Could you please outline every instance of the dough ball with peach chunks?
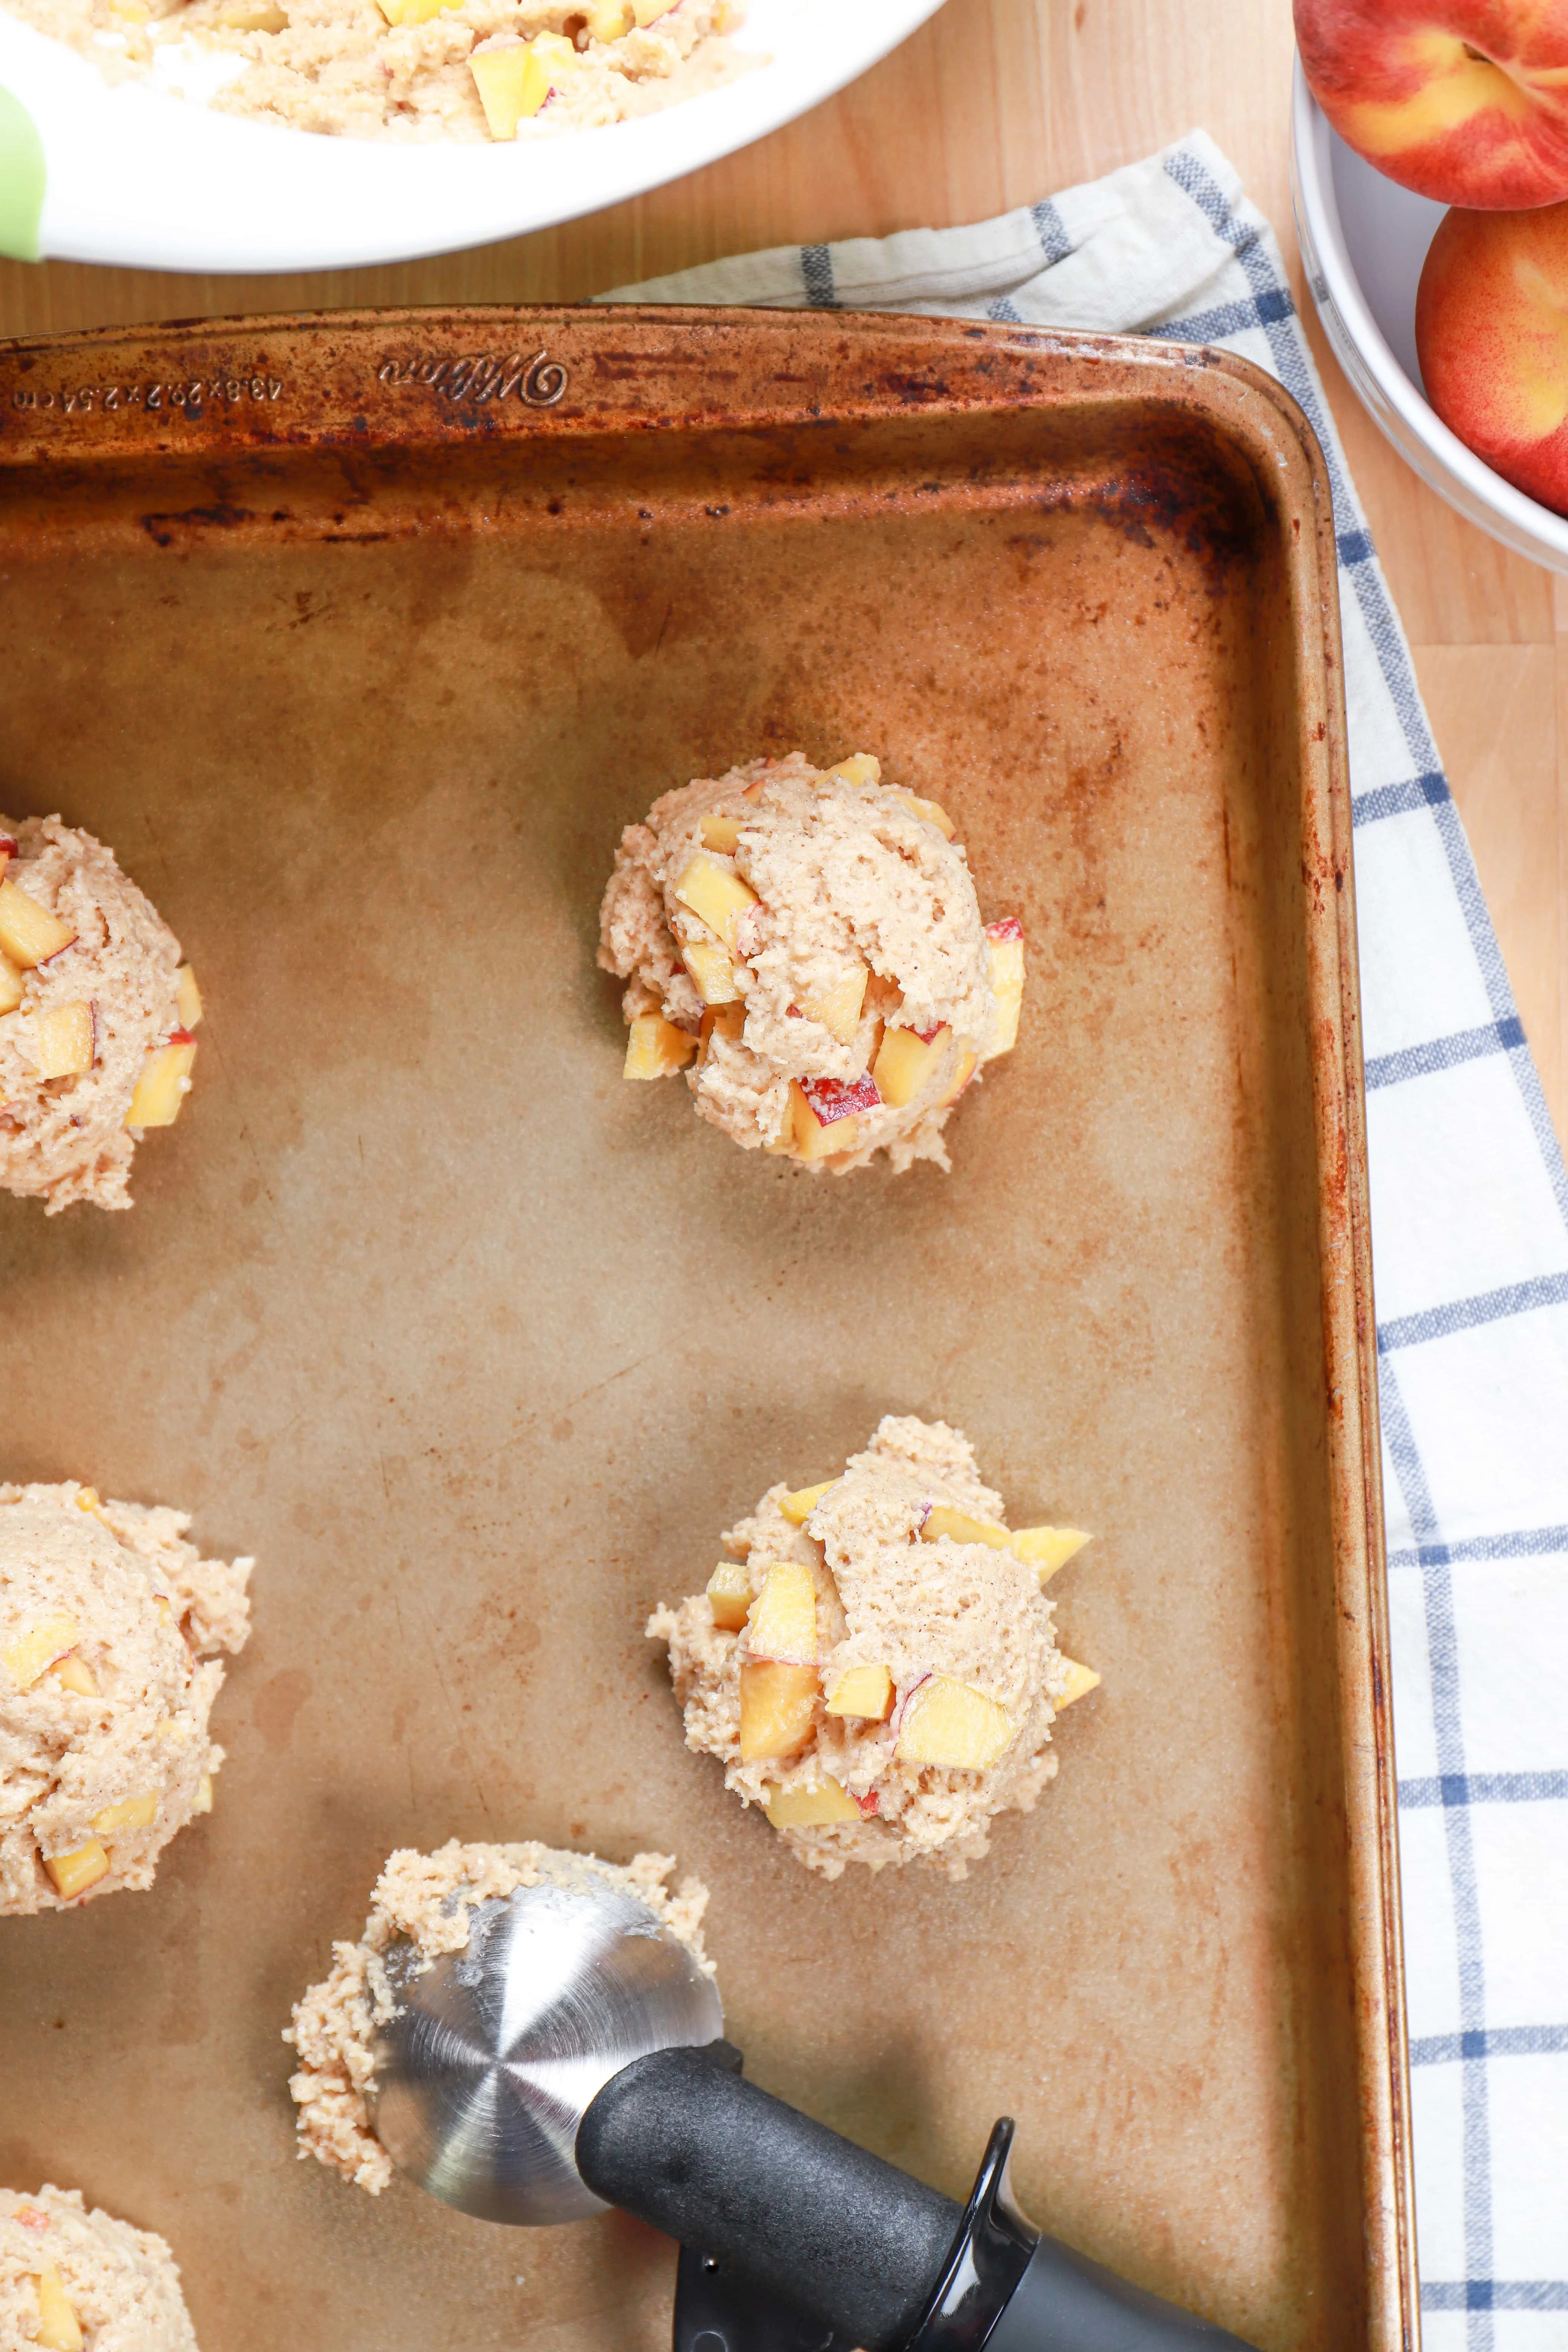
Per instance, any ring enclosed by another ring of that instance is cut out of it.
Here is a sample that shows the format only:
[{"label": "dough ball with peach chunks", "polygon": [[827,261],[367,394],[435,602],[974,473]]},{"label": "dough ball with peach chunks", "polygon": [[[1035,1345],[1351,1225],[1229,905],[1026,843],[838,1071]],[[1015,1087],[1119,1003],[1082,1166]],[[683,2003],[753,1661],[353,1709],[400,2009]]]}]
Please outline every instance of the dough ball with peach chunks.
[{"label": "dough ball with peach chunks", "polygon": [[43,1199],[50,1214],[82,1200],[110,1210],[131,1207],[128,1180],[134,1148],[146,1129],[174,1123],[189,1086],[202,1001],[174,933],[102,844],[53,817],[14,824],[0,815],[0,1188]]},{"label": "dough ball with peach chunks", "polygon": [[721,1759],[729,1789],[759,1807],[804,1865],[834,1878],[853,1860],[874,1869],[923,1860],[958,1879],[987,1851],[991,1821],[1004,1811],[1028,1811],[1057,1769],[1050,1728],[1060,1711],[1100,1679],[1059,1651],[1044,1584],[1089,1538],[1079,1530],[1042,1527],[1009,1531],[1001,1497],[981,1482],[970,1441],[944,1423],[889,1416],[838,1477],[799,1491],[776,1485],[723,1540],[732,1558],[715,1569],[705,1591],[652,1614],[647,1634],[666,1643],[689,1747]]},{"label": "dough ball with peach chunks", "polygon": [[302,1995],[282,2036],[296,2051],[300,2065],[290,2078],[300,2158],[310,2158],[375,2197],[394,2180],[393,2162],[375,2136],[367,2094],[374,2088],[378,2030],[399,2008],[388,1957],[399,1947],[422,1968],[468,1947],[473,1911],[542,1884],[569,1894],[606,1886],[645,1906],[649,1923],[682,1943],[705,1975],[716,1973],[704,1949],[700,1925],[709,1899],[706,1885],[689,1875],[670,1890],[675,1857],[644,1851],[625,1865],[531,1842],[470,1844],[452,1839],[432,1853],[405,1847],[391,1853],[375,1884],[360,1940],[333,1942],[331,1972]]},{"label": "dough ball with peach chunks", "polygon": [[184,1538],[189,1517],[170,1508],[100,1500],[94,1489],[76,1484],[0,1486],[0,1915],[36,1913],[115,1890],[149,1888],[160,1852],[194,1814],[208,1811],[222,1751],[208,1737],[209,1714],[225,1675],[213,1652],[238,1652],[249,1633],[246,1587],[254,1561],[204,1559]]},{"label": "dough ball with peach chunks", "polygon": [[196,2352],[196,2341],[181,2288],[179,2269],[165,2240],[96,2208],[89,2210],[80,2193],[47,2185],[28,2193],[0,2189],[0,2346],[20,2352]]},{"label": "dough ball with peach chunks", "polygon": [[881,778],[879,760],[863,752],[821,772],[798,752],[739,766],[719,780],[698,780],[658,799],[645,823],[626,828],[602,907],[599,963],[628,982],[622,1003],[629,1031],[625,1076],[649,1079],[683,1070],[700,1114],[739,1143],[842,1174],[884,1151],[899,1172],[921,1159],[950,1166],[942,1132],[955,1101],[982,1068],[1014,1045],[1024,981],[1024,933],[1016,919],[984,924],[964,849],[942,807]]}]

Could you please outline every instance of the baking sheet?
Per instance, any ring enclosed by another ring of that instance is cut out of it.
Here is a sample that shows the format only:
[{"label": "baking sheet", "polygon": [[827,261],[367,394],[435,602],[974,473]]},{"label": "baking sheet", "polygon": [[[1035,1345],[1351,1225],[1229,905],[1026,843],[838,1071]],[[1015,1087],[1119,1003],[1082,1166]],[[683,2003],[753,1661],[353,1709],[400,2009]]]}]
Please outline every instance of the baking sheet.
[{"label": "baking sheet", "polygon": [[[1415,2340],[1347,803],[1326,483],[1287,397],[1239,361],[950,322],[725,314],[473,313],[253,322],[0,349],[0,806],[79,822],[107,839],[180,934],[209,1008],[185,1116],[139,1150],[128,1217],[0,1200],[6,1472],[190,1507],[205,1549],[256,1552],[255,1633],[214,1715],[229,1752],[213,1814],[169,1848],[154,1892],[0,1927],[0,2179],[67,2183],[172,2240],[204,2348],[652,2347],[667,2341],[673,2250],[626,2219],[519,2233],[465,2220],[399,2183],[377,2203],[295,2158],[280,2029],[396,1843],[533,1836],[622,1858],[651,1845],[705,1877],[728,2024],[757,2081],[958,2196],[997,2112],[1018,2117],[1018,2190],[1042,2225],[1273,2352]],[[773,1480],[827,1476],[889,1409],[955,1421],[1016,1515],[1097,1531],[1053,1588],[1062,1643],[1105,1679],[1058,1727],[1059,1780],[961,1885],[920,1870],[816,1882],[686,1751],[647,1610],[700,1586],[726,1527]],[[815,1181],[701,1127],[680,1085],[626,1087],[616,986],[594,969],[596,905],[620,827],[672,783],[796,745],[823,763],[864,747],[959,820],[987,918],[1018,912],[1031,944],[1022,1039],[950,1125],[955,1171]]]}]

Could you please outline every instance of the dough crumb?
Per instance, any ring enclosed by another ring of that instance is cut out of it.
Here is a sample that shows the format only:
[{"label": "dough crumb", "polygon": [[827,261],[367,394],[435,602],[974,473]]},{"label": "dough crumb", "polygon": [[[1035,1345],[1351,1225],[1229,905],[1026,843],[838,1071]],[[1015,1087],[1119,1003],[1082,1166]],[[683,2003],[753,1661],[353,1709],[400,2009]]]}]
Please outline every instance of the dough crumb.
[{"label": "dough crumb", "polygon": [[[181,2288],[179,2269],[164,2239],[96,2209],[87,2209],[80,2192],[46,2185],[29,2193],[0,2189],[0,2347],[25,2352],[44,2341],[61,2342],[73,2317],[88,2352],[198,2352]],[[46,2315],[55,2318],[56,2331],[45,2339]]]},{"label": "dough crumb", "polygon": [[373,2076],[375,2031],[395,2013],[395,2004],[381,1960],[391,1943],[405,1937],[427,1961],[465,1948],[471,1906],[546,1880],[570,1891],[595,1878],[641,1900],[659,1923],[689,1948],[707,1975],[715,1973],[704,1949],[700,1924],[710,1898],[705,1885],[689,1876],[672,1893],[666,1885],[677,1866],[673,1856],[640,1852],[625,1866],[531,1842],[496,1844],[451,1842],[430,1854],[408,1848],[393,1852],[376,1882],[366,1923],[358,1942],[335,1941],[331,1973],[304,1993],[282,2035],[301,2061],[290,2080],[300,2158],[311,2156],[352,2183],[378,2196],[394,2178],[394,2166],[374,2134],[363,2094]]},{"label": "dough crumb", "polygon": [[970,1440],[944,1423],[886,1415],[868,1447],[818,1489],[769,1488],[752,1513],[722,1537],[728,1553],[705,1591],[649,1616],[647,1636],[666,1643],[689,1748],[721,1759],[728,1789],[763,1809],[789,1850],[807,1868],[833,1879],[853,1860],[873,1869],[922,1861],[958,1880],[988,1851],[990,1824],[1000,1812],[1030,1810],[1058,1767],[1049,1738],[1056,1714],[1100,1679],[1061,1654],[1042,1583],[1089,1538],[1077,1530],[1005,1528],[1003,1498],[982,1482]]},{"label": "dough crumb", "polygon": [[122,1888],[150,1888],[163,1847],[198,1812],[207,1811],[224,1750],[209,1738],[209,1715],[226,1675],[214,1652],[238,1653],[249,1634],[247,1584],[254,1559],[205,1559],[185,1538],[191,1516],[164,1507],[100,1500],[94,1488],[71,1482],[0,1487],[0,1916],[61,1907]]},{"label": "dough crumb", "polygon": [[799,752],[738,766],[718,780],[697,780],[660,798],[645,823],[626,827],[601,906],[600,966],[626,981],[626,1077],[655,1077],[683,1068],[699,1114],[740,1144],[842,1175],[885,1150],[895,1172],[925,1160],[950,1166],[942,1130],[964,1088],[1016,1042],[1024,980],[1024,936],[1016,918],[984,924],[964,849],[940,805],[880,779],[879,761],[863,752],[820,772]]}]

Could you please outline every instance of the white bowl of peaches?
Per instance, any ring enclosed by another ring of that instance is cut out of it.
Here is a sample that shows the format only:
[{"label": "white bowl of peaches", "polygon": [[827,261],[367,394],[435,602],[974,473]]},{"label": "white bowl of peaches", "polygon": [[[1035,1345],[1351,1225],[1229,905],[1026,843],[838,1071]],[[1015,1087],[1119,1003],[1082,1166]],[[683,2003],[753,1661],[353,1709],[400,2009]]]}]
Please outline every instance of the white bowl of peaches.
[{"label": "white bowl of peaches", "polygon": [[1418,474],[1467,517],[1528,558],[1568,573],[1568,0],[1294,0],[1299,52],[1292,116],[1295,215],[1310,290],[1334,352],[1370,413]]}]

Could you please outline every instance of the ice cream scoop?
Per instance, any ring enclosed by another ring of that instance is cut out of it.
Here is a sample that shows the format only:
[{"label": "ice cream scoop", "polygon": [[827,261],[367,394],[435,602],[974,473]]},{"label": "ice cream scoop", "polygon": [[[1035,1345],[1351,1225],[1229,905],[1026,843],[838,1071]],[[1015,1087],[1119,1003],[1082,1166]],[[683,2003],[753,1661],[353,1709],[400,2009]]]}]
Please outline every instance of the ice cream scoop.
[{"label": "ice cream scoop", "polygon": [[384,1963],[398,2008],[380,2031],[368,2102],[377,2135],[398,2168],[446,2202],[483,2220],[552,2224],[616,2205],[679,2241],[674,2347],[680,2352],[1237,2352],[1239,2339],[1131,2286],[1034,2229],[1013,2201],[1007,2175],[1013,2123],[998,2122],[965,2208],[744,2081],[739,2052],[724,2040],[719,1995],[689,1950],[633,1898],[608,1885],[569,1890],[542,1882],[473,1906],[467,1948],[424,1965],[412,1946],[392,1946]]},{"label": "ice cream scoop", "polygon": [[413,1943],[393,1943],[385,1956],[386,1975],[401,2006],[379,2036],[367,2102],[378,2138],[400,2169],[443,2201],[479,2218],[510,2224],[554,2224],[600,2211],[607,2201],[584,2182],[574,2153],[581,2123],[600,2089],[634,2061],[667,2047],[712,2044],[723,2032],[719,1992],[689,1948],[662,1927],[646,1904],[605,1883],[569,1891],[543,1879],[471,1907],[467,1948],[424,1967]]}]

